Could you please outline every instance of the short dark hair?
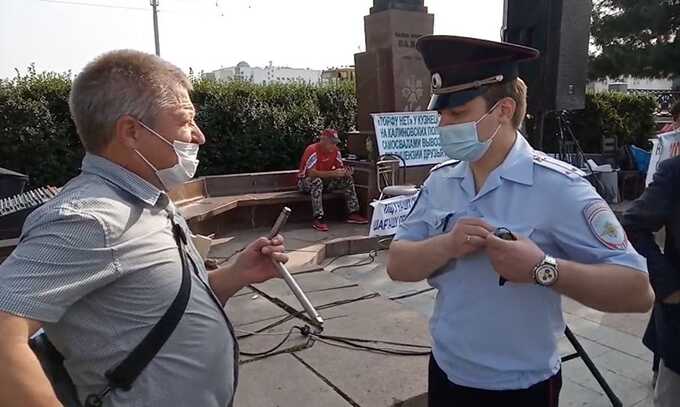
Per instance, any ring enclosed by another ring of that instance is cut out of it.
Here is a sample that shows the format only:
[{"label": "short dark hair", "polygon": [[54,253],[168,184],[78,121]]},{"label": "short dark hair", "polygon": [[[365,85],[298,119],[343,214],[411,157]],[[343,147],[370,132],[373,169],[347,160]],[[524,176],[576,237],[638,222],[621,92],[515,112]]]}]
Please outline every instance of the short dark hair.
[{"label": "short dark hair", "polygon": [[670,111],[672,118],[677,121],[679,118],[680,120],[680,100],[677,100],[673,105]]}]

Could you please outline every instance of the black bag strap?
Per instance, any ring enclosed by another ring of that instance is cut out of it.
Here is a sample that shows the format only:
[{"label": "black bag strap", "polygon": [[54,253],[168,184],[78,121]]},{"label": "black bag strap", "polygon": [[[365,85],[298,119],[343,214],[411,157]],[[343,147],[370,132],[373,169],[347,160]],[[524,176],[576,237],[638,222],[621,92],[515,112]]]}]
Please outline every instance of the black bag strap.
[{"label": "black bag strap", "polygon": [[58,351],[50,341],[46,334],[43,332],[29,339],[29,345],[37,357],[60,402],[66,407],[81,407],[75,386],[63,364],[64,358]]},{"label": "black bag strap", "polygon": [[177,295],[163,316],[135,348],[116,366],[106,371],[105,375],[108,381],[108,386],[102,393],[89,395],[86,400],[85,407],[94,407],[101,406],[103,397],[113,390],[118,389],[129,391],[133,383],[157,354],[176,328],[183,315],[189,301],[191,289],[191,274],[185,248],[187,244],[187,237],[183,229],[174,220],[172,216],[170,216],[174,237],[179,250],[182,268],[182,281]]}]

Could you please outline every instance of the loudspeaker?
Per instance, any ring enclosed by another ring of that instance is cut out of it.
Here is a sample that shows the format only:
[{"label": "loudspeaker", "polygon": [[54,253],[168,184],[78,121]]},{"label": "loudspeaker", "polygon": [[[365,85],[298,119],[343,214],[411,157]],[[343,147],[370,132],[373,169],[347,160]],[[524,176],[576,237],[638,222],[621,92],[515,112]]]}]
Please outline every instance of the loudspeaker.
[{"label": "loudspeaker", "polygon": [[531,113],[583,109],[585,105],[585,91],[587,72],[592,0],[504,0],[504,11],[503,41],[529,46],[538,49],[541,53],[540,58],[520,64],[520,76],[528,84],[528,109]]}]

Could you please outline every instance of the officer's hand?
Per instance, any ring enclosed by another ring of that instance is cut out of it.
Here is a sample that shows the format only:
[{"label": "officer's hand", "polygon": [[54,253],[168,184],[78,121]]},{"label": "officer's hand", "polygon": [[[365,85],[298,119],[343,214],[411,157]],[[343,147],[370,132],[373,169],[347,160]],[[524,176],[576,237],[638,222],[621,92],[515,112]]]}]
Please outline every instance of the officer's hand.
[{"label": "officer's hand", "polygon": [[533,269],[543,260],[545,253],[531,240],[525,237],[516,235],[517,241],[511,241],[500,239],[491,233],[486,236],[486,253],[489,257],[496,272],[510,282],[523,283],[534,283]]},{"label": "officer's hand", "polygon": [[450,246],[452,249],[451,255],[453,259],[461,258],[480,250],[486,245],[486,237],[493,232],[494,228],[479,218],[461,218],[456,223],[448,235],[450,239]]}]

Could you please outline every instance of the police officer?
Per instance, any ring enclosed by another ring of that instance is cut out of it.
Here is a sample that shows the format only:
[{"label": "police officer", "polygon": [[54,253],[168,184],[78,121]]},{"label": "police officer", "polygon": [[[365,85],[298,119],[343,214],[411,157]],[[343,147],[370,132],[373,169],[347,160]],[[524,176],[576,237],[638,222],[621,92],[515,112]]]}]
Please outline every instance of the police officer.
[{"label": "police officer", "polygon": [[[511,44],[448,36],[425,36],[416,44],[432,74],[432,97],[429,108],[440,113],[440,138],[443,151],[454,160],[435,167],[423,186],[412,213],[400,227],[389,252],[388,272],[392,279],[402,281],[428,280],[439,291],[430,325],[434,345],[429,370],[429,406],[557,406],[561,382],[558,340],[565,328],[561,307],[561,294],[604,312],[647,312],[655,299],[648,279],[645,260],[632,248],[613,212],[576,168],[535,151],[518,131],[526,112],[526,87],[517,74],[518,62],[538,57],[536,50]],[[511,231],[517,241],[503,240],[493,234],[499,226]],[[501,287],[499,276],[509,281]]]}]

